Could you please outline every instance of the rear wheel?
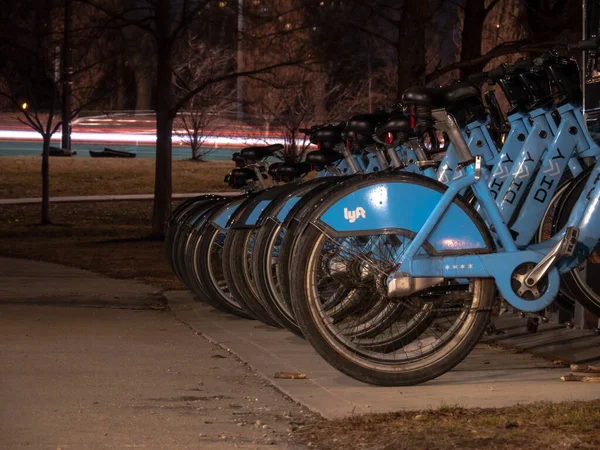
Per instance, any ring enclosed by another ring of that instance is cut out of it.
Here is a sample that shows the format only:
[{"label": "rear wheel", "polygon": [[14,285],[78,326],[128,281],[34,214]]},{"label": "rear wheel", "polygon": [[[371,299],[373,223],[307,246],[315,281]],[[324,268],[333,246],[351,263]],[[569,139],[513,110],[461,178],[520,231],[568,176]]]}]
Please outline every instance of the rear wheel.
[{"label": "rear wheel", "polygon": [[[364,382],[381,385],[413,385],[435,378],[450,370],[467,356],[480,339],[489,323],[496,297],[496,287],[493,279],[461,277],[456,279],[442,278],[423,283],[422,288],[404,296],[388,297],[388,277],[396,271],[402,256],[414,237],[415,232],[401,228],[401,224],[381,232],[367,229],[338,234],[318,219],[342,198],[349,198],[356,190],[388,183],[410,183],[442,192],[447,188],[424,177],[398,175],[366,176],[356,182],[346,183],[321,198],[317,207],[305,217],[305,225],[298,227],[289,270],[291,303],[298,323],[305,337],[330,364],[346,374]],[[454,202],[481,232],[484,242],[478,251],[493,252],[493,241],[481,217],[460,197]],[[425,242],[414,257],[423,259],[437,253],[432,245]],[[457,249],[455,254],[465,254],[464,250]]]},{"label": "rear wheel", "polygon": [[252,275],[251,267],[254,250],[254,246],[256,234],[254,228],[243,228],[239,229],[230,229],[227,234],[224,244],[223,252],[222,271],[233,298],[252,316],[266,324],[277,327],[282,327],[267,311],[257,296],[257,290]]},{"label": "rear wheel", "polygon": [[[336,243],[312,224],[303,233],[294,252],[294,265],[291,289],[294,311],[302,332],[320,354],[337,369],[361,381],[381,385],[413,385],[432,379],[448,371],[466,357],[479,340],[488,325],[495,296],[495,286],[492,279],[446,280],[436,287],[399,299],[388,299],[382,282],[392,270],[379,255],[375,258],[370,247],[353,243],[347,247],[353,255],[354,262],[359,263],[362,277],[358,278],[356,273],[346,273],[354,280],[345,284],[345,290],[363,290],[363,296],[357,304],[342,317],[333,317],[329,293],[322,283],[332,276],[331,266],[340,263],[330,261],[328,254],[342,243],[338,239]],[[367,315],[372,315],[370,322],[364,320]],[[366,325],[373,327],[370,331],[365,330]],[[387,310],[380,309],[382,304]]]},{"label": "rear wheel", "polygon": [[269,313],[277,322],[298,336],[303,337],[293,315],[293,311],[284,300],[282,289],[283,289],[278,262],[278,257],[286,231],[282,224],[276,220],[268,219],[257,232],[252,261],[252,272],[258,296]]},{"label": "rear wheel", "polygon": [[[595,315],[600,316],[600,243],[584,263],[581,264],[568,273],[562,275],[561,291],[573,302],[577,301]],[[576,178],[564,195],[560,203],[557,207],[557,211],[554,217],[553,231],[558,232],[568,221],[570,215],[584,189],[586,183],[589,176],[589,171]]]}]

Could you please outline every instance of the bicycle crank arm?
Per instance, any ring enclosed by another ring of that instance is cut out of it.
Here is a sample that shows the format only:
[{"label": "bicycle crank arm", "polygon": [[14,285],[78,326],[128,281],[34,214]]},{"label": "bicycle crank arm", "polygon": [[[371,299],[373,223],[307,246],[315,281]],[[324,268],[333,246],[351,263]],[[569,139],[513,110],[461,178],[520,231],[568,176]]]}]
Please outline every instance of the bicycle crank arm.
[{"label": "bicycle crank arm", "polygon": [[579,229],[575,227],[571,226],[566,229],[564,236],[535,267],[528,272],[524,278],[524,282],[529,287],[535,287],[539,282],[555,264],[558,259],[564,256],[572,256],[579,238]]}]

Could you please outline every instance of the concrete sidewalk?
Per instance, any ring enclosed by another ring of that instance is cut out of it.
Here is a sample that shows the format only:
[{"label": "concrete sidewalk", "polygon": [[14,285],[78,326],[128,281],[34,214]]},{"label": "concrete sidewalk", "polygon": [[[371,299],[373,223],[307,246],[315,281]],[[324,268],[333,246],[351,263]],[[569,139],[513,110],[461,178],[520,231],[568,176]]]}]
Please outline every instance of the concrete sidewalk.
[{"label": "concrete sidewalk", "polygon": [[160,289],[130,280],[117,280],[85,270],[50,263],[27,260],[0,257],[0,305],[18,304],[66,306],[108,307],[130,309],[146,309],[164,306],[164,299]]},{"label": "concrete sidewalk", "polygon": [[296,447],[289,443],[291,429],[313,420],[313,415],[280,393],[233,355],[213,344],[176,319],[158,298],[157,289],[127,280],[115,280],[78,269],[37,262],[0,258],[0,449],[46,448],[54,449],[146,448],[157,449],[288,449]]},{"label": "concrete sidewalk", "polygon": [[[150,200],[154,198],[154,194],[130,194],[128,195],[108,195],[86,196],[72,196],[50,197],[49,201],[53,203],[94,202],[113,201],[129,201]],[[0,205],[36,204],[37,203],[41,203],[42,199],[38,197],[34,198],[0,199]],[[173,194],[172,199],[183,199],[192,198],[198,196],[210,194],[226,196],[231,196],[240,195],[236,192],[212,192],[208,193],[193,193]]]},{"label": "concrete sidewalk", "polygon": [[[430,408],[445,405],[496,407],[539,401],[589,400],[600,398],[599,385],[592,383],[564,383],[558,378],[569,371],[539,357],[482,344],[458,367],[438,379],[415,387],[383,388],[362,384],[339,373],[316,354],[309,344],[287,332],[218,312],[193,300],[189,293],[181,291],[166,293],[171,311],[165,310],[160,291],[129,280],[115,280],[83,270],[38,262],[0,258],[0,439],[5,448],[99,448],[116,447],[167,448],[259,448],[273,444],[278,448],[289,448],[289,430],[314,419],[303,406],[330,418],[354,414]],[[305,373],[306,380],[273,379],[278,371]],[[300,404],[288,400],[279,390]]]},{"label": "concrete sidewalk", "polygon": [[[166,293],[170,307],[179,319],[187,323],[197,331],[245,360],[265,378],[295,400],[327,418],[336,418],[358,413],[387,412],[453,405],[468,407],[500,407],[542,401],[592,400],[600,398],[600,386],[596,383],[568,383],[560,381],[560,376],[569,373],[569,369],[556,366],[550,361],[524,353],[517,353],[481,343],[463,363],[442,377],[419,386],[391,388],[369,386],[345,376],[327,364],[307,342],[286,331],[266,326],[259,322],[241,319],[216,311],[205,305],[194,301],[188,292],[178,291]],[[274,379],[274,374],[279,371],[307,374],[306,380]]]}]

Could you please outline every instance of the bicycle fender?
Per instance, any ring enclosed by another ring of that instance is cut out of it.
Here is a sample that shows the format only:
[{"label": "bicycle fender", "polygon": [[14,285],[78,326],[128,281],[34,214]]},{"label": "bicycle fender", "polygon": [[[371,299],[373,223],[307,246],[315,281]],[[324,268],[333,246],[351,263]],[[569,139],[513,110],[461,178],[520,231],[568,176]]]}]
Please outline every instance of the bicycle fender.
[{"label": "bicycle fender", "polygon": [[[400,230],[417,234],[438,204],[446,188],[443,184],[420,175],[410,174],[399,174],[392,176],[367,175],[362,181],[352,183],[353,191],[327,202],[322,211],[315,217],[332,235],[393,234]],[[435,253],[488,252],[492,250],[487,245],[489,233],[471,206],[457,198],[445,212],[427,240]],[[333,192],[330,197],[336,197]]]}]

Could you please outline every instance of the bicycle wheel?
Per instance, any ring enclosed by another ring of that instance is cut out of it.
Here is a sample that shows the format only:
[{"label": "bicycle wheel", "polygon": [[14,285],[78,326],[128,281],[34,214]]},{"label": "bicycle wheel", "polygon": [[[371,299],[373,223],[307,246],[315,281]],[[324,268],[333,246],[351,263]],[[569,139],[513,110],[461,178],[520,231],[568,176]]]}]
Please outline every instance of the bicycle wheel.
[{"label": "bicycle wheel", "polygon": [[[600,244],[598,244],[587,260],[569,272],[562,275],[561,282],[561,290],[573,302],[577,301],[595,315],[600,316]],[[567,223],[568,219],[584,188],[591,171],[587,170],[576,178],[564,194],[555,214],[553,228],[553,233],[558,232]]]},{"label": "bicycle wheel", "polygon": [[181,227],[185,225],[194,211],[209,203],[220,199],[224,199],[224,197],[208,194],[188,199],[179,204],[175,210],[170,215],[166,225],[165,242],[165,249],[170,266],[175,270],[174,263],[178,256],[175,242],[178,238],[181,231]]},{"label": "bicycle wheel", "polygon": [[225,240],[223,251],[224,256],[223,263],[223,274],[232,295],[237,301],[250,315],[268,325],[281,328],[281,326],[268,312],[257,297],[257,293],[251,273],[251,264],[255,240],[255,232],[253,228],[242,228],[240,229],[230,229]]},{"label": "bicycle wheel", "polygon": [[217,226],[212,222],[213,216],[221,211],[223,204],[218,204],[205,215],[192,234],[188,243],[186,266],[192,286],[192,290],[201,301],[205,301],[217,309],[245,318],[251,318],[247,311],[233,298],[222,271],[223,261],[223,248],[227,230]]},{"label": "bicycle wheel", "polygon": [[331,178],[319,178],[297,185],[293,190],[272,203],[266,211],[261,216],[261,225],[256,233],[252,261],[252,275],[258,298],[265,309],[277,322],[298,336],[303,337],[300,330],[295,321],[292,310],[284,300],[282,292],[283,287],[278,259],[282,243],[286,233],[286,228],[283,222],[297,204],[311,191],[316,192],[324,186],[331,183]]},{"label": "bicycle wheel", "polygon": [[195,226],[198,227],[202,217],[215,205],[225,200],[213,199],[209,199],[195,204],[182,214],[171,243],[172,267],[177,276],[187,285],[188,283],[188,275],[186,259],[187,257],[187,247]]},{"label": "bicycle wheel", "polygon": [[[299,325],[306,338],[329,363],[344,373],[363,382],[381,385],[413,385],[432,379],[448,371],[462,360],[477,343],[489,323],[496,291],[494,280],[477,278],[445,279],[437,285],[406,297],[387,298],[387,277],[394,270],[399,256],[396,250],[405,248],[412,239],[411,232],[389,234],[369,232],[356,232],[351,236],[334,236],[328,233],[318,221],[318,211],[306,219],[310,221],[298,238],[294,251],[291,283],[292,305]],[[330,294],[340,290],[340,284],[347,290],[360,290],[368,294],[341,318],[332,317],[330,306]],[[378,304],[386,300],[390,308],[383,316],[373,315],[375,322],[385,322],[373,333],[360,333],[366,314],[371,314]],[[485,229],[485,223],[463,200],[457,199],[456,204],[465,211],[480,229]],[[331,199],[324,200],[319,211],[323,211],[336,200],[359,188],[347,184]],[[425,256],[432,252],[432,246],[427,243],[419,251],[418,255]],[[487,252],[493,249],[492,238],[484,232]],[[440,190],[439,185],[420,179],[419,183]],[[388,242],[398,240],[394,248],[390,248]],[[331,283],[332,277],[344,283]],[[380,182],[381,177],[370,182]]]},{"label": "bicycle wheel", "polygon": [[337,177],[320,186],[318,190],[312,190],[306,193],[296,205],[291,210],[286,217],[283,223],[283,227],[284,233],[281,234],[281,242],[278,248],[276,261],[274,264],[275,273],[279,284],[279,291],[280,297],[283,301],[283,307],[293,315],[293,311],[290,293],[290,281],[291,277],[290,272],[292,264],[291,260],[298,235],[297,231],[301,229],[305,216],[311,212],[320,201],[321,198],[325,198],[341,184],[347,180],[352,178],[352,176],[345,176],[343,177]]},{"label": "bicycle wheel", "polygon": [[257,291],[258,297],[263,300],[263,304],[271,316],[281,325],[298,336],[303,337],[293,315],[292,311],[282,297],[282,289],[277,262],[278,253],[285,234],[285,229],[280,222],[273,220],[267,220],[257,232],[252,261],[252,271]]}]

